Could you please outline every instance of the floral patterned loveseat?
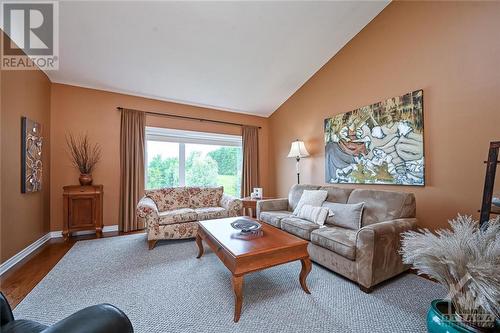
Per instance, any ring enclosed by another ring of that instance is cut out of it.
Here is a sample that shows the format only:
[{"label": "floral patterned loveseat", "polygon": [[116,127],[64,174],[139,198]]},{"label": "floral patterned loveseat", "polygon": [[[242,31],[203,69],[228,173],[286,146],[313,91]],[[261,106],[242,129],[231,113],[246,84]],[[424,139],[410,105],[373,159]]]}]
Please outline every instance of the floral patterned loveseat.
[{"label": "floral patterned loveseat", "polygon": [[242,208],[241,200],[223,193],[223,187],[174,187],[151,190],[147,190],[144,197],[139,202],[137,208],[137,213],[138,217],[144,219],[147,231],[147,237],[149,245],[149,250],[153,249],[157,241],[163,239],[175,239],[192,238],[196,236],[197,228],[197,221],[237,216],[240,215]]}]

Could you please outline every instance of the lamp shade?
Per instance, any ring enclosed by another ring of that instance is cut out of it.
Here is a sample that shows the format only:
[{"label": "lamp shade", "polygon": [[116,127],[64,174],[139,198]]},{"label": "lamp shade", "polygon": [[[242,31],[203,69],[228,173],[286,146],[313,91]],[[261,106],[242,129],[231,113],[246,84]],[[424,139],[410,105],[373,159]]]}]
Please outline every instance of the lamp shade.
[{"label": "lamp shade", "polygon": [[297,157],[301,158],[306,157],[310,155],[305,147],[304,142],[297,139],[296,141],[292,142],[290,151],[288,155],[289,158],[297,158]]}]

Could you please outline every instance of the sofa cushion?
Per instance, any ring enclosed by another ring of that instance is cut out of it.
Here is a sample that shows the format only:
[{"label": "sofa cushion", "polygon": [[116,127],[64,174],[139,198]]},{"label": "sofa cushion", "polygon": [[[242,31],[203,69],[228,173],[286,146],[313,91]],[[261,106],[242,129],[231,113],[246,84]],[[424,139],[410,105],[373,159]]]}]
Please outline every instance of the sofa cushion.
[{"label": "sofa cushion", "polygon": [[360,189],[356,189],[352,191],[347,203],[356,203],[365,202],[362,220],[362,227],[375,223],[402,218],[411,218],[415,217],[416,207],[414,194],[410,193],[376,190]]},{"label": "sofa cushion", "polygon": [[327,202],[342,203],[347,203],[350,194],[353,190],[354,189],[347,188],[343,188],[331,185],[326,185],[328,186],[323,186],[318,189],[320,190],[324,190],[328,192],[328,194],[326,200]]},{"label": "sofa cushion", "polygon": [[311,232],[321,227],[316,223],[295,217],[289,217],[281,220],[281,229],[306,240],[310,240]]},{"label": "sofa cushion", "polygon": [[363,211],[364,204],[363,202],[355,204],[344,204],[329,202],[323,203],[323,207],[327,208],[334,214],[326,219],[325,224],[329,225],[333,225],[350,229],[355,230],[360,230]]},{"label": "sofa cushion", "polygon": [[264,211],[260,213],[259,220],[274,226],[278,228],[281,228],[281,221],[283,218],[290,217],[292,216],[292,212],[288,211]]},{"label": "sofa cushion", "polygon": [[357,231],[339,227],[325,227],[312,231],[311,236],[311,242],[316,245],[320,246],[336,253],[346,258],[351,260],[355,260],[356,242],[356,237]]},{"label": "sofa cushion", "polygon": [[301,184],[294,184],[290,189],[288,195],[288,201],[289,205],[288,209],[291,211],[294,211],[301,197],[304,190],[317,190],[320,186],[315,185]]},{"label": "sofa cushion", "polygon": [[206,207],[202,208],[196,208],[193,210],[197,213],[198,219],[199,221],[213,219],[224,218],[228,217],[228,212],[225,208],[221,207]]},{"label": "sofa cushion", "polygon": [[186,208],[190,206],[188,190],[184,187],[172,187],[170,188],[166,188],[150,190],[145,190],[145,195],[153,200],[157,206],[159,212],[168,211],[173,209]]},{"label": "sofa cushion", "polygon": [[303,205],[310,205],[314,207],[320,207],[325,200],[327,196],[327,191],[313,190],[304,190],[302,195],[296,207],[293,212],[294,215],[298,215],[298,214],[301,209]]},{"label": "sofa cushion", "polygon": [[297,217],[317,224],[321,227],[325,222],[325,221],[329,214],[329,209],[325,207],[314,207],[310,205],[303,205],[297,215]]},{"label": "sofa cushion", "polygon": [[189,195],[190,208],[215,207],[220,206],[220,202],[223,194],[223,187],[221,186],[219,187],[189,187],[187,188]]},{"label": "sofa cushion", "polygon": [[164,225],[180,223],[186,222],[197,221],[198,217],[197,213],[193,209],[189,208],[182,208],[161,212],[158,215],[160,225]]}]

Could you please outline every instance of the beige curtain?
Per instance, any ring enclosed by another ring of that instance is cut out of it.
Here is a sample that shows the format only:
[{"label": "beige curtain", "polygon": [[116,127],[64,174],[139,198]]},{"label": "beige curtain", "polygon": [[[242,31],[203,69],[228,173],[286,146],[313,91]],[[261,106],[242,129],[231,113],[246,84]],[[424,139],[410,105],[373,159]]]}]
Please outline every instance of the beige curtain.
[{"label": "beige curtain", "polygon": [[136,216],[136,207],[144,191],[144,180],[145,176],[144,172],[145,140],[145,114],[139,111],[122,109],[121,116],[120,155],[120,189],[119,222],[119,230],[125,232],[143,229],[144,227],[143,223],[139,222]]},{"label": "beige curtain", "polygon": [[258,139],[258,127],[248,127],[246,126],[242,128],[243,156],[242,173],[242,180],[241,193],[242,197],[246,197],[250,195],[254,187],[259,187],[259,163],[258,158],[259,154]]}]

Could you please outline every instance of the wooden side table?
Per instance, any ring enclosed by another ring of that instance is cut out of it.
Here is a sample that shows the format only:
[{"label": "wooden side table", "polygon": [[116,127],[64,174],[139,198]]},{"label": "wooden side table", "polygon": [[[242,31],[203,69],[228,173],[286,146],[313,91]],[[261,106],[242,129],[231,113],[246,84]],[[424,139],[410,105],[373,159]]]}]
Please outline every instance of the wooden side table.
[{"label": "wooden side table", "polygon": [[259,199],[253,199],[250,197],[246,197],[241,199],[243,206],[242,211],[242,215],[251,217],[256,218],[256,207],[257,201],[267,199],[273,199],[270,197],[266,197]]},{"label": "wooden side table", "polygon": [[71,232],[87,230],[95,230],[98,237],[102,237],[103,219],[103,185],[96,185],[86,186],[72,185],[63,187],[63,215],[64,220],[63,227],[63,237],[67,239]]}]

